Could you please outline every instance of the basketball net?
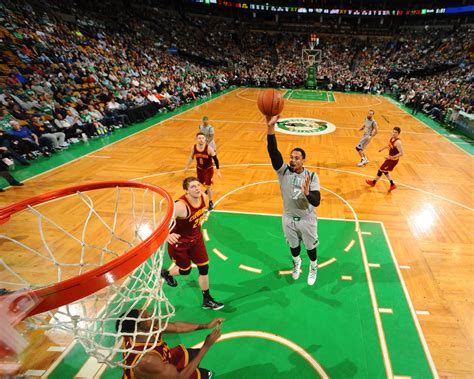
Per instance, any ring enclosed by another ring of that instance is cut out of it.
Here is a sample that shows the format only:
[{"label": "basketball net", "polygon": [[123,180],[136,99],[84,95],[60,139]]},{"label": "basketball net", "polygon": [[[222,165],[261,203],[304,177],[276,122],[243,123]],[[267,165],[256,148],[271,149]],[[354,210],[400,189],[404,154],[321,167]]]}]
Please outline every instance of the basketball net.
[{"label": "basketball net", "polygon": [[[0,354],[19,353],[26,346],[22,337],[12,338],[13,330],[25,334],[37,329],[50,330],[62,330],[72,334],[90,355],[109,366],[133,367],[139,363],[143,354],[152,350],[158,345],[160,334],[167,326],[169,320],[174,314],[174,309],[163,292],[161,276],[165,242],[173,219],[174,205],[168,193],[158,187],[136,182],[109,182],[74,187],[46,195],[41,199],[33,198],[31,204],[25,201],[20,210],[9,211],[8,216],[1,216],[6,208],[0,209],[0,286],[4,294],[0,296],[0,308],[11,328],[0,330]],[[147,333],[134,332],[123,335],[115,329],[127,319],[123,316],[133,309],[141,310],[135,322],[150,321]],[[128,347],[122,345],[122,336],[128,336]],[[136,348],[138,338],[145,343],[145,347]],[[28,262],[31,266],[19,264],[16,260]],[[11,306],[18,299],[24,303]],[[49,306],[53,304],[54,309],[41,309]],[[140,355],[132,364],[132,357]],[[101,289],[95,291],[96,282]],[[70,296],[77,299],[69,303]],[[51,295],[50,291],[57,291],[56,295]],[[12,259],[13,253],[18,259]]]}]

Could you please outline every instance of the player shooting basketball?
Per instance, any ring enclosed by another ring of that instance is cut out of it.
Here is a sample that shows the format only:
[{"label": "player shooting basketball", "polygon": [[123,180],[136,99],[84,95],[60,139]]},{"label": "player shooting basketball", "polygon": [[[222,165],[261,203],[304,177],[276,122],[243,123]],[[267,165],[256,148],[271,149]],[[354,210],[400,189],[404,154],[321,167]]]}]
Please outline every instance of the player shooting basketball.
[{"label": "player shooting basketball", "polygon": [[299,278],[301,271],[300,244],[303,240],[310,260],[310,265],[308,277],[308,284],[313,285],[317,278],[317,247],[319,243],[317,232],[317,219],[314,208],[320,205],[320,190],[319,179],[316,173],[311,172],[303,167],[306,156],[305,150],[296,147],[291,151],[289,164],[284,163],[282,156],[278,149],[275,134],[275,124],[280,116],[266,116],[267,126],[267,147],[273,167],[277,173],[284,205],[284,212],[282,218],[283,231],[290,248],[293,259],[293,265],[292,276],[295,281]]}]

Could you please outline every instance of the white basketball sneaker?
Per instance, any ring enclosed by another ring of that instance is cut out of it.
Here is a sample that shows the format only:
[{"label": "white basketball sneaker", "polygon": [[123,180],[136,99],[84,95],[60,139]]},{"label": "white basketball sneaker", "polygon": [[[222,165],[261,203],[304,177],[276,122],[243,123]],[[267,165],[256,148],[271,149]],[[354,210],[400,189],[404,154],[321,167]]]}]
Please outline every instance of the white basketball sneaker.
[{"label": "white basketball sneaker", "polygon": [[309,283],[307,284],[312,286],[316,282],[317,276],[317,272],[318,266],[317,268],[317,263],[313,266],[310,262],[310,266],[308,275],[308,279],[307,282]]},{"label": "white basketball sneaker", "polygon": [[297,261],[293,260],[293,265],[292,276],[294,280],[297,280],[299,278],[301,271],[301,263],[302,261],[300,257],[299,258]]},{"label": "white basketball sneaker", "polygon": [[359,167],[363,167],[365,165],[364,161],[365,163],[364,159],[360,159],[362,160],[356,165]]}]

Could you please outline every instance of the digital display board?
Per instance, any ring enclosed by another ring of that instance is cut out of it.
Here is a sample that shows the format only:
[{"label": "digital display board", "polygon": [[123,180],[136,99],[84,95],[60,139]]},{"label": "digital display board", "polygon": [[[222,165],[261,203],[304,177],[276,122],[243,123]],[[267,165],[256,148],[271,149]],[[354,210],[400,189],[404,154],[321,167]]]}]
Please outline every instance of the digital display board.
[{"label": "digital display board", "polygon": [[235,2],[223,0],[187,0],[191,3],[198,3],[223,7],[238,8],[251,11],[262,11],[284,13],[317,14],[326,15],[361,16],[418,16],[436,14],[454,14],[470,12],[474,12],[474,5],[442,8],[418,9],[368,9],[350,9],[328,8],[319,8],[288,6],[283,6],[271,5],[270,3],[258,4],[247,2]]}]

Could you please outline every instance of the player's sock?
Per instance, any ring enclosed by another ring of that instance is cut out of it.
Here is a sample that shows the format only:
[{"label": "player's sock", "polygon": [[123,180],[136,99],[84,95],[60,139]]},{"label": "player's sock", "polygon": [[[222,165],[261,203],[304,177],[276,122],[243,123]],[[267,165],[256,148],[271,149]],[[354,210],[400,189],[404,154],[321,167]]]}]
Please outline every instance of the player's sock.
[{"label": "player's sock", "polygon": [[202,290],[202,294],[204,299],[206,300],[211,298],[210,291],[209,289],[205,290]]}]

